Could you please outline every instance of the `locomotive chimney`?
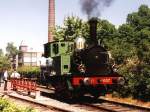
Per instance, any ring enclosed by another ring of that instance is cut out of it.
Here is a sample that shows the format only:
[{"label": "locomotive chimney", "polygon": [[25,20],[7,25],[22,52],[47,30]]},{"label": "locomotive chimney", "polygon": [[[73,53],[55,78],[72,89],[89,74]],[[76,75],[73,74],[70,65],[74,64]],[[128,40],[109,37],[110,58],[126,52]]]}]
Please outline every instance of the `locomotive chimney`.
[{"label": "locomotive chimney", "polygon": [[52,42],[54,40],[53,37],[53,33],[52,33],[55,27],[55,0],[49,0],[49,10],[48,13],[49,13],[48,17],[49,15],[48,20],[48,42]]},{"label": "locomotive chimney", "polygon": [[92,43],[94,43],[96,46],[98,44],[97,37],[97,22],[98,22],[96,17],[94,17],[89,20],[90,32],[90,36]]}]

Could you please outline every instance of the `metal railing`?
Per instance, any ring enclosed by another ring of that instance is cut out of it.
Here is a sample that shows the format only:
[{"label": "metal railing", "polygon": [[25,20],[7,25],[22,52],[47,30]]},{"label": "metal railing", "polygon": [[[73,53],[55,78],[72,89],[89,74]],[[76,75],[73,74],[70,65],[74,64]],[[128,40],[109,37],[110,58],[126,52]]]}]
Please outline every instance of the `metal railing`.
[{"label": "metal railing", "polygon": [[37,85],[36,80],[27,78],[11,78],[10,82],[11,80],[11,88],[14,90],[23,90],[29,92],[36,92],[37,90]]}]

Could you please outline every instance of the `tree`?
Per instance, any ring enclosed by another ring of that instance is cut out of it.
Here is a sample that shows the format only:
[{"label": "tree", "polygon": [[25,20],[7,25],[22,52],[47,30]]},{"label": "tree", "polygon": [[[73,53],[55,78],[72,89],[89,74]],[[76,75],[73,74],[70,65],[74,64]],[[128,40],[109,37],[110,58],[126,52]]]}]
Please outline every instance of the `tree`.
[{"label": "tree", "polygon": [[3,56],[4,54],[2,49],[0,49],[0,56]]},{"label": "tree", "polygon": [[0,59],[0,71],[1,71],[6,68],[8,68],[6,69],[10,68],[10,64],[11,65],[9,60],[8,57],[4,56],[1,56]]},{"label": "tree", "polygon": [[128,14],[127,20],[127,24],[129,24],[133,27],[134,27],[136,31],[140,31],[142,29],[147,28],[145,27],[149,28],[150,24],[150,10],[147,5],[141,5],[139,8],[138,12],[133,12],[135,13]]},{"label": "tree", "polygon": [[[90,40],[89,27],[88,20],[87,22],[82,20],[83,19],[79,19],[81,18],[70,16],[72,17],[67,17],[64,21],[64,25],[63,27],[57,26],[55,30],[55,39],[58,40],[73,40],[77,37],[81,36],[85,38],[87,42],[88,43],[89,43],[91,39]],[[102,20],[98,19],[97,34],[97,39],[104,40],[104,43],[107,43],[107,39],[108,40],[115,34],[116,30],[115,26],[110,23],[106,20]]]},{"label": "tree", "polygon": [[7,56],[5,56],[2,49],[0,49],[0,72],[2,72],[2,70],[6,68],[10,68],[10,64],[11,65],[9,60]]},{"label": "tree", "polygon": [[16,69],[16,56],[19,52],[17,49],[17,47],[13,45],[12,41],[11,43],[7,43],[7,47],[6,48],[7,54],[6,55],[10,60],[12,63],[12,68],[15,69]]},{"label": "tree", "polygon": [[[117,41],[121,41],[119,43],[115,43],[118,45],[114,45],[120,48],[116,52],[115,54],[119,53],[121,58],[122,56],[123,61],[119,64],[123,64],[122,65],[119,69],[120,74],[123,74],[125,77],[128,83],[127,84],[123,89],[127,91],[121,92],[120,90],[120,93],[126,96],[128,95],[132,95],[134,98],[138,98],[146,100],[150,100],[149,92],[150,92],[150,46],[150,8],[147,8],[149,7],[145,5],[141,5],[139,8],[138,12],[134,12],[128,15],[127,19],[127,23],[122,25],[118,28],[118,37]],[[115,59],[119,59],[117,55]]]},{"label": "tree", "polygon": [[116,32],[116,30],[115,26],[106,20],[104,20],[98,19],[97,33],[97,38],[105,41],[105,42],[109,40],[110,38],[111,40]]},{"label": "tree", "polygon": [[147,8],[149,7],[145,5],[141,5],[139,8],[138,12],[135,12],[128,15],[127,19],[127,23],[133,27],[135,34],[134,38],[133,39],[133,43],[137,49],[137,55],[140,61],[140,62],[149,63],[148,59],[149,61],[150,57],[149,59],[150,46],[149,48],[150,42],[150,8]]},{"label": "tree", "polygon": [[6,52],[7,50],[7,56],[10,57],[16,56],[18,53],[17,47],[15,46],[14,45],[12,42],[11,43],[7,43]]},{"label": "tree", "polygon": [[64,27],[57,26],[55,30],[55,39],[58,40],[73,40],[77,37],[81,36],[87,38],[89,34],[87,30],[88,30],[88,26],[86,22],[84,22],[80,19],[77,17],[70,16],[72,17],[67,17],[64,21]]}]

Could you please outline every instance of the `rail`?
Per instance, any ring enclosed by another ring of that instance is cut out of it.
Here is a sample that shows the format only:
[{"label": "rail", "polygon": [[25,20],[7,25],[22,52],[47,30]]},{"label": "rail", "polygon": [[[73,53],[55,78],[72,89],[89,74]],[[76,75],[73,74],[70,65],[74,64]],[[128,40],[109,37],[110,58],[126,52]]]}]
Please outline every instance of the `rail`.
[{"label": "rail", "polygon": [[36,92],[37,91],[37,87],[36,80],[35,79],[23,78],[11,78],[10,82],[11,80],[11,89],[16,90],[23,90],[29,92]]}]

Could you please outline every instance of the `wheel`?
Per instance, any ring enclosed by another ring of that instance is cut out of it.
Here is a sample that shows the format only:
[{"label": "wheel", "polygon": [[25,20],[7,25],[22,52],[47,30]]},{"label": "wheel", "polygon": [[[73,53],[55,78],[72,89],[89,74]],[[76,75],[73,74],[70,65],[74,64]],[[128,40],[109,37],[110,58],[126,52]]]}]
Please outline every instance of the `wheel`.
[{"label": "wheel", "polygon": [[93,90],[92,92],[91,90],[91,95],[96,99],[98,99],[99,95],[100,97],[100,92],[99,94],[98,90]]},{"label": "wheel", "polygon": [[98,99],[100,95],[98,94],[100,93],[94,93],[92,96],[95,98],[93,99]]}]

